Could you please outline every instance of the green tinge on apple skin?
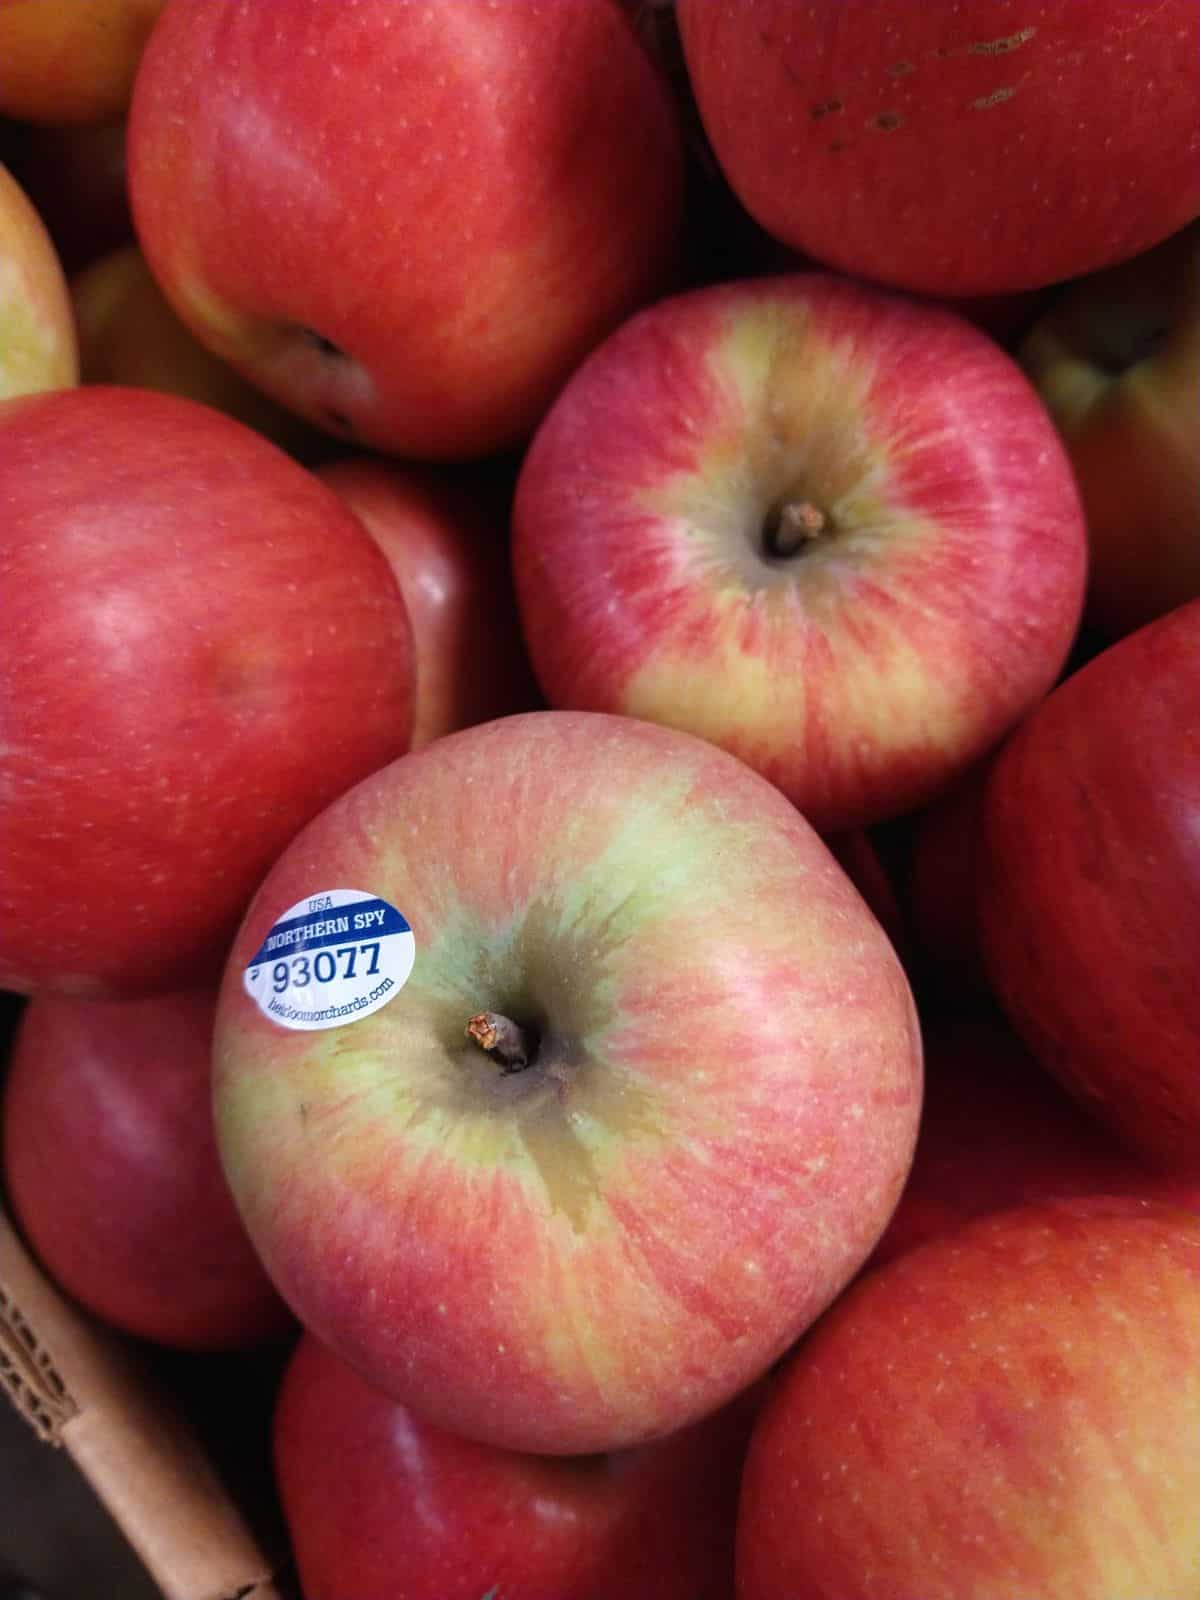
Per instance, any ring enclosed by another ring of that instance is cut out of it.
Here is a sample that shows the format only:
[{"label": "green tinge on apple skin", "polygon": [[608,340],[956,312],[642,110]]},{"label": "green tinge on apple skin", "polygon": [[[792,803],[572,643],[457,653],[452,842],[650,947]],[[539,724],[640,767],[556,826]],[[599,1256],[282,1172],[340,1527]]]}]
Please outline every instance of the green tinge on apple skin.
[{"label": "green tinge on apple skin", "polygon": [[[221,1118],[231,1144],[254,1120],[293,1126],[300,1104],[328,1109],[305,1114],[308,1139],[319,1136],[334,1164],[355,1162],[355,1133],[389,1124],[403,1143],[438,1151],[440,1158],[483,1170],[517,1160],[549,1204],[582,1225],[580,1182],[561,1155],[551,1164],[544,1157],[547,1114],[557,1137],[569,1136],[573,1160],[587,1170],[614,1157],[613,1134],[667,1137],[671,1102],[679,1087],[642,1079],[638,1063],[614,1052],[615,1035],[621,1032],[621,953],[635,933],[654,951],[647,929],[660,928],[669,943],[675,933],[712,926],[697,960],[696,1012],[712,1003],[705,990],[733,948],[756,928],[754,877],[739,879],[734,906],[719,898],[704,867],[728,852],[750,860],[762,850],[757,828],[728,815],[713,798],[701,805],[690,772],[664,780],[652,798],[622,818],[602,853],[583,870],[555,872],[552,891],[513,908],[507,922],[485,926],[456,897],[447,879],[434,930],[418,926],[415,969],[403,991],[382,1010],[331,1034],[289,1036],[288,1072],[236,1077],[230,1088],[246,1098],[246,1119],[231,1110]],[[526,1074],[505,1075],[466,1035],[466,1022],[479,1010],[496,1010],[534,1028],[541,1042],[536,1067]],[[662,840],[682,828],[712,836],[693,856],[683,848],[667,857]],[[568,821],[556,853],[570,860],[584,823]],[[399,887],[391,893],[402,909],[407,899]],[[785,952],[761,952],[772,962]]]},{"label": "green tinge on apple skin", "polygon": [[73,384],[77,377],[77,359],[70,322],[65,316],[60,326],[41,314],[33,300],[30,286],[21,280],[18,273],[0,261],[0,351],[4,352],[0,366],[0,399],[26,394],[44,392]]},{"label": "green tinge on apple skin", "polygon": [[[270,1274],[305,1323],[385,1388],[437,1407],[440,1423],[514,1447],[574,1453],[654,1436],[698,1416],[759,1374],[865,1257],[893,1205],[911,1154],[919,1102],[920,1052],[907,985],[890,944],[815,833],[780,794],[736,760],[685,734],[589,713],[544,712],[440,739],[345,795],[321,821],[327,859],[305,834],[264,885],[234,952],[248,957],[278,911],[310,892],[322,858],[341,882],[383,895],[409,918],[418,951],[409,983],[379,1012],[322,1033],[288,1033],[262,1018],[232,972],[219,1007],[215,1060],[218,1136],[228,1179]],[[507,1074],[464,1034],[473,1013],[506,1008],[540,1040],[533,1066]]]},{"label": "green tinge on apple skin", "polygon": [[1049,416],[1009,357],[962,318],[825,274],[799,274],[698,288],[657,302],[615,332],[572,377],[540,427],[523,462],[514,504],[513,563],[531,657],[550,703],[593,707],[687,729],[734,753],[776,784],[823,833],[867,824],[913,809],[989,749],[1056,677],[1079,621],[1086,551],[1077,491]]}]

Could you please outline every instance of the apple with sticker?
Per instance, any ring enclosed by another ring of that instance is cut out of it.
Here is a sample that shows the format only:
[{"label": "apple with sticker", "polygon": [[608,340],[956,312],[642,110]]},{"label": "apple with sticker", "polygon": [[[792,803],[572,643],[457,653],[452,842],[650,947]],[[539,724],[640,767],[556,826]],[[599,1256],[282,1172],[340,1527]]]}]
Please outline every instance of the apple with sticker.
[{"label": "apple with sticker", "polygon": [[[758,1379],[860,1268],[887,1223],[910,1165],[920,1104],[922,1047],[908,982],[888,937],[825,843],[780,792],[738,760],[694,736],[630,718],[547,710],[495,720],[432,742],[355,785],[298,834],[256,892],[226,964],[214,1037],[214,1099],[221,1161],[247,1229],[275,1285],[306,1327],[370,1382],[439,1427],[509,1450],[562,1455],[612,1451],[664,1436],[699,1420]],[[314,980],[346,955],[410,937],[411,965],[375,1003],[388,972],[363,977],[356,993]],[[338,926],[367,893],[412,931],[377,935]],[[288,988],[293,963],[307,983]]]}]

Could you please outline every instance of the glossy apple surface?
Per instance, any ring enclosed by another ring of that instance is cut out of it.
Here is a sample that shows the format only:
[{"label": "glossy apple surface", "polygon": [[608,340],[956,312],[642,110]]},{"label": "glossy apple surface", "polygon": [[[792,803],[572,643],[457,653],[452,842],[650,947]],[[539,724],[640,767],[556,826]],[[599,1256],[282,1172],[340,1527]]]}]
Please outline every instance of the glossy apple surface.
[{"label": "glossy apple surface", "polygon": [[58,995],[35,996],[24,1009],[11,1055],[3,1093],[3,1181],[13,1214],[46,1270],[63,1289],[100,1318],[140,1338],[195,1351],[242,1347],[283,1333],[292,1323],[251,1248],[220,1170],[211,1116],[210,1055],[215,992],[187,990],[136,1002],[93,1001]]},{"label": "glossy apple surface", "polygon": [[733,188],[759,222],[788,245],[847,273],[934,295],[977,295],[1021,291],[1093,271],[1152,246],[1200,213],[1200,14],[1192,0],[1130,5],[1129,0],[965,0],[950,7],[907,0],[818,0],[800,9],[790,0],[679,0],[677,15],[694,93],[712,145]]},{"label": "glossy apple surface", "polygon": [[14,118],[47,124],[100,123],[120,116],[127,106],[136,70],[148,36],[164,6],[164,0],[0,0],[0,112]]},{"label": "glossy apple surface", "polygon": [[[667,1434],[713,1410],[758,1377],[847,1282],[883,1230],[910,1162],[920,1101],[920,1041],[906,978],[886,935],[818,837],[774,787],[704,740],[635,720],[542,710],[446,736],[358,784],[305,829],[274,866],[249,909],[222,983],[214,1048],[218,1138],[227,1177],[263,1263],[303,1323],[366,1377],[444,1428],[509,1448],[568,1455],[618,1448]],[[338,887],[378,896],[409,922],[416,949],[410,977],[379,1009],[308,1032],[274,1020],[309,975],[287,961],[267,1006],[251,997],[246,972],[283,911]],[[467,1035],[479,1013],[505,1017],[521,1034],[525,1065]]]},{"label": "glossy apple surface", "polygon": [[1095,1197],[1020,1207],[966,1225],[867,1275],[841,1299],[779,1374],[755,1426],[743,1478],[737,1542],[738,1600],[1042,1600],[1192,1595],[1200,1562],[1200,1443],[1200,1217],[1157,1202]]},{"label": "glossy apple surface", "polygon": [[1200,601],[1194,601],[1116,642],[1068,677],[1020,727],[995,761],[985,792],[977,895],[985,960],[996,993],[1037,1057],[1118,1133],[1155,1162],[1200,1172],[1200,997],[1195,960],[1200,938]]},{"label": "glossy apple surface", "polygon": [[300,1579],[310,1600],[431,1600],[478,1600],[487,1593],[535,1600],[731,1600],[734,1534],[740,1474],[758,1394],[741,1396],[713,1417],[654,1444],[610,1455],[555,1458],[509,1452],[446,1433],[372,1387],[311,1336],[304,1335],[289,1362],[277,1399],[274,1422],[274,1467]]},{"label": "glossy apple surface", "polygon": [[152,269],[179,313],[202,340],[280,400],[343,438],[408,457],[464,460],[522,441],[579,357],[633,308],[655,294],[672,263],[682,202],[682,151],[675,103],[627,19],[610,0],[531,0],[496,6],[484,0],[435,0],[421,6],[374,0],[331,6],[323,0],[172,1],[139,71],[129,128],[130,181],[136,227]]},{"label": "glossy apple surface", "polygon": [[1119,637],[1200,595],[1200,240],[1200,222],[1133,260],[1072,285],[1032,328],[1019,349],[1020,358],[1060,428],[1077,477],[1087,518],[1090,554],[1088,619],[1109,638]]},{"label": "glossy apple surface", "polygon": [[0,883],[0,985],[26,993],[49,987],[85,994],[134,995],[213,980],[246,905],[266,869],[300,826],[347,786],[408,748],[413,703],[412,632],[396,582],[376,544],[331,491],[265,439],[209,408],[166,394],[96,385],[10,400],[0,405],[0,589],[8,598],[0,663],[0,833],[5,845]]},{"label": "glossy apple surface", "polygon": [[1033,1057],[993,1004],[979,1000],[964,1010],[923,1019],[926,1073],[920,1130],[913,1165],[897,1207],[870,1261],[874,1267],[976,1217],[1030,1202],[1102,1194],[1161,1199],[1200,1213],[1200,1179],[1173,1178],[1154,1171],[1078,1103]]},{"label": "glossy apple surface", "polygon": [[1081,610],[1087,543],[1070,466],[1043,406],[1013,360],[976,329],[946,311],[816,272],[712,286],[662,300],[631,319],[571,376],[523,460],[515,500],[513,561],[522,620],[534,668],[551,704],[622,713],[682,727],[728,749],[768,777],[826,834],[875,822],[924,803],[995,743],[1050,688],[1070,648]]},{"label": "glossy apple surface", "polygon": [[355,512],[384,551],[399,584],[413,627],[417,668],[415,716],[411,747],[416,750],[436,737],[501,715],[538,708],[541,700],[527,657],[516,606],[509,554],[509,505],[511,490],[507,477],[407,466],[367,456],[326,462],[316,472]]},{"label": "glossy apple surface", "polygon": [[161,291],[136,244],[127,244],[98,258],[72,277],[69,285],[79,347],[81,381],[156,390],[183,396],[227,413],[301,459],[317,456],[329,441],[286,408],[277,405],[203,345],[180,320]]},{"label": "glossy apple surface", "polygon": [[78,380],[78,352],[70,298],[61,263],[43,221],[25,192],[5,167],[0,165],[0,293],[0,399],[70,386]]}]

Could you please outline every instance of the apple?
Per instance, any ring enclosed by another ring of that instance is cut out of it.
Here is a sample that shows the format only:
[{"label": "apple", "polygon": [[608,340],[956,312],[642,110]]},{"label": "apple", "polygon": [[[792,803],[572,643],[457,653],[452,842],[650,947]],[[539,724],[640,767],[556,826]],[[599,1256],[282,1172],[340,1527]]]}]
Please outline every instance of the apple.
[{"label": "apple", "polygon": [[316,1600],[452,1600],[479,1600],[486,1594],[547,1600],[728,1600],[732,1594],[734,1535],[741,1468],[759,1398],[757,1389],[737,1398],[714,1416],[659,1441],[623,1453],[563,1458],[509,1452],[446,1432],[373,1387],[310,1335],[303,1335],[285,1370],[274,1413],[274,1459],[277,1484],[302,1587]]},{"label": "apple", "polygon": [[1069,464],[1044,407],[1013,359],[967,322],[941,309],[818,272],[711,285],[662,300],[631,318],[577,369],[539,428],[522,464],[515,497],[513,562],[522,621],[534,669],[551,704],[625,714],[682,727],[716,742],[765,774],[826,834],[874,823],[923,804],[995,744],[1053,684],[1077,630],[1085,576],[1086,535]]},{"label": "apple", "polygon": [[541,701],[527,658],[516,607],[509,556],[510,475],[402,464],[365,455],[323,463],[316,472],[352,509],[380,545],[396,576],[413,626],[417,669],[416,702],[411,748],[416,749],[442,735],[504,714],[539,708]]},{"label": "apple", "polygon": [[337,435],[393,454],[426,459],[473,459],[522,442],[580,356],[635,307],[656,293],[673,263],[682,205],[683,160],[677,113],[666,84],[614,0],[530,0],[497,6],[485,0],[430,0],[421,6],[374,0],[334,7],[321,0],[171,1],[144,57],[129,119],[129,171],[135,223],[151,268],[180,315],[203,342],[281,401]]},{"label": "apple", "polygon": [[319,459],[328,437],[270,399],[199,342],[173,311],[135,244],[127,244],[96,259],[69,280],[79,347],[81,380],[85,383],[114,384],[182,395],[229,414],[304,461]]},{"label": "apple", "polygon": [[214,1094],[223,1167],[259,1257],[301,1322],[363,1376],[443,1429],[513,1450],[575,1455],[628,1447],[688,1426],[755,1381],[847,1283],[882,1233],[910,1164],[920,1105],[920,1036],[905,974],[883,930],[814,831],[773,786],[707,741],[635,719],[543,709],[452,733],[378,771],[335,801],[285,849],[249,906],[222,980],[214,1043]]},{"label": "apple", "polygon": [[1200,595],[1200,431],[1196,403],[1200,392],[1200,223],[1196,223],[1145,254],[1072,285],[1035,324],[1017,352],[1060,429],[1080,487],[1089,532],[1090,579],[1086,610],[1089,621],[1111,639],[1121,636]]},{"label": "apple", "polygon": [[280,850],[335,794],[407,749],[413,708],[412,635],[403,600],[381,551],[332,490],[250,429],[196,402],[149,391],[94,385],[0,403],[0,586],[7,598],[0,666],[0,827],[6,859],[0,886],[0,986],[26,993],[46,989],[125,997],[215,980],[250,895]]},{"label": "apple", "polygon": [[1019,1207],[965,1225],[862,1277],[791,1356],[758,1416],[745,1464],[737,1536],[737,1593],[740,1600],[1107,1600],[1192,1596],[1200,1560],[1200,1217],[1158,1202],[1096,1197]]},{"label": "apple", "polygon": [[120,117],[127,106],[134,77],[148,37],[164,5],[164,0],[0,0],[0,113],[23,120],[47,124],[100,123]]},{"label": "apple", "polygon": [[977,892],[984,957],[995,992],[1035,1055],[1116,1132],[1152,1161],[1193,1173],[1200,1171],[1200,1000],[1195,956],[1200,947],[1200,611],[1199,599],[1122,638],[1072,674],[1021,724],[995,760],[985,790]]},{"label": "apple", "polygon": [[43,222],[22,187],[4,166],[0,164],[0,256],[4,269],[0,284],[0,399],[70,386],[78,381],[78,353],[70,299],[61,263]]},{"label": "apple", "polygon": [[920,1129],[912,1168],[898,1204],[868,1266],[874,1267],[972,1218],[1029,1202],[1105,1193],[1165,1200],[1200,1214],[1200,1177],[1189,1180],[1160,1174],[1141,1161],[1037,1063],[994,1004],[979,1000],[962,1011],[923,1016],[926,1073]]},{"label": "apple", "polygon": [[928,294],[964,296],[1024,291],[1091,272],[1147,249],[1200,214],[1200,16],[1194,0],[1164,0],[1131,8],[1129,0],[965,0],[949,8],[910,0],[814,0],[800,13],[792,0],[678,0],[677,16],[692,88],[713,149],[732,187],[753,216],[785,244],[844,272]]},{"label": "apple", "polygon": [[138,1002],[98,1001],[51,994],[34,997],[24,1008],[9,1062],[3,1097],[3,1180],[12,1214],[43,1265],[58,1285],[98,1317],[138,1337],[193,1351],[243,1347],[282,1334],[293,1325],[245,1236],[219,1165],[211,1113],[210,1052],[215,992],[203,989],[174,992]]}]

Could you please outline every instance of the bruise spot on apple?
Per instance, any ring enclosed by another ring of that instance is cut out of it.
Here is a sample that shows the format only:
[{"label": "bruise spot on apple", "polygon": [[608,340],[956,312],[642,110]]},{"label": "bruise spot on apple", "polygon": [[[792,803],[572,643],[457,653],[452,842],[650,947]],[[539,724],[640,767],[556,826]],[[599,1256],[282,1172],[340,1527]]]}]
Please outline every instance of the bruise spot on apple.
[{"label": "bruise spot on apple", "polygon": [[1011,53],[1030,41],[1037,33],[1036,27],[1028,26],[1011,35],[992,40],[976,41],[960,46],[941,46],[931,53],[934,58],[943,60],[970,55],[989,57]]},{"label": "bruise spot on apple", "polygon": [[996,40],[972,42],[967,48],[967,54],[989,56],[1009,53],[1019,48],[1035,36],[1037,29],[1032,26],[1028,26],[1013,34]]},{"label": "bruise spot on apple", "polygon": [[879,114],[868,123],[869,126],[881,131],[891,131],[902,126],[904,119],[898,112],[888,111]]},{"label": "bruise spot on apple", "polygon": [[820,120],[830,115],[838,113],[844,110],[844,102],[837,98],[832,98],[814,105],[810,109],[810,115],[813,120]]},{"label": "bruise spot on apple", "polygon": [[907,60],[903,60],[896,63],[887,69],[889,75],[895,78],[905,77],[915,72],[916,68],[915,63]]},{"label": "bruise spot on apple", "polygon": [[1004,102],[1012,98],[1016,92],[1015,86],[1007,86],[996,89],[989,94],[969,102],[969,109],[976,110],[986,109]]}]

